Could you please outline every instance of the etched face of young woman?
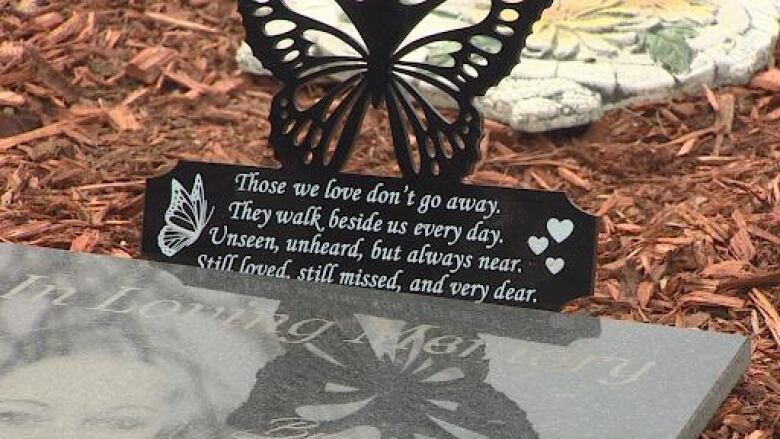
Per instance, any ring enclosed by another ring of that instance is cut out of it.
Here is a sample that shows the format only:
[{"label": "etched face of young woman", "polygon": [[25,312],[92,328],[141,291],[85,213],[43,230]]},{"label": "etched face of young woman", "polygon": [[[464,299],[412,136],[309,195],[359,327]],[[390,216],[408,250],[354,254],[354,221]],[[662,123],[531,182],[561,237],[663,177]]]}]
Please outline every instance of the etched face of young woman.
[{"label": "etched face of young woman", "polygon": [[16,368],[0,376],[0,438],[29,439],[153,439],[171,424],[170,420],[177,415],[172,408],[176,394],[173,382],[165,371],[153,365],[104,354],[80,354],[68,356],[47,358],[34,363]]}]

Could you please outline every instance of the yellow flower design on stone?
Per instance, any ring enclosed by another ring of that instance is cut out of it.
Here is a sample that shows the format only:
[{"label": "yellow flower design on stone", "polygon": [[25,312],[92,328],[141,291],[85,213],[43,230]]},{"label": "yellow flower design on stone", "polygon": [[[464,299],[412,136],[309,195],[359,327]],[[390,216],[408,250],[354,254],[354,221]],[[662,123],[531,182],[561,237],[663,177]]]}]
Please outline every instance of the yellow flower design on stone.
[{"label": "yellow flower design on stone", "polygon": [[700,24],[714,21],[717,11],[716,7],[701,0],[557,0],[543,15],[541,20],[534,26],[534,33],[527,41],[527,55],[535,57],[563,60],[573,59],[586,60],[618,57],[622,53],[631,53],[639,50],[642,42],[641,36],[650,29],[665,24],[675,25],[695,23]]},{"label": "yellow flower design on stone", "polygon": [[717,7],[706,0],[622,0],[623,5],[616,9],[623,10],[627,12],[639,10],[643,14],[656,17],[665,22],[672,23],[678,22],[691,21],[701,25],[714,23],[717,12]]}]

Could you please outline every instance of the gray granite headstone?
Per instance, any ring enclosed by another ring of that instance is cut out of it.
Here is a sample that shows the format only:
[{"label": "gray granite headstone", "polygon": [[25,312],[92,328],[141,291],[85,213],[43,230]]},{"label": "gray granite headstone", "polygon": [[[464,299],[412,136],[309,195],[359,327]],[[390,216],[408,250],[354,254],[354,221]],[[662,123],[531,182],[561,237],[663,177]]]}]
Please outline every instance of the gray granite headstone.
[{"label": "gray granite headstone", "polygon": [[48,437],[55,432],[66,437],[287,438],[433,438],[648,439],[697,437],[749,364],[749,341],[743,337],[422,297],[276,279],[0,244],[0,437]]}]

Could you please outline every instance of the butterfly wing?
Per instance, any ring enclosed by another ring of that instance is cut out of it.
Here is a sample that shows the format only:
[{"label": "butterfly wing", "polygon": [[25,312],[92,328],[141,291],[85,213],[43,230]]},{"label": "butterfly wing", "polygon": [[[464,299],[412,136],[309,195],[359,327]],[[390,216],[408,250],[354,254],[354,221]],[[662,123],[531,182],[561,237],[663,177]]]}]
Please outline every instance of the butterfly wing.
[{"label": "butterfly wing", "polygon": [[482,118],[476,108],[469,102],[462,103],[456,119],[453,121],[446,118],[423,97],[418,90],[402,78],[396,78],[389,84],[387,96],[388,115],[398,163],[405,176],[415,177],[419,180],[439,179],[455,181],[470,173],[479,156]]},{"label": "butterfly wing", "polygon": [[[243,18],[244,25],[247,30],[246,39],[254,54],[280,81],[287,83],[298,81],[312,70],[353,63],[364,63],[368,56],[364,47],[345,32],[330,25],[301,14],[290,8],[285,0],[239,0],[239,10]],[[344,55],[324,56],[318,55],[309,34],[320,33],[333,36],[352,49],[354,55]]]},{"label": "butterfly wing", "polygon": [[[239,5],[247,32],[247,41],[256,57],[279,79],[284,83],[284,87],[274,99],[271,111],[272,130],[270,140],[278,160],[289,169],[307,166],[332,170],[339,170],[347,158],[360,128],[370,95],[366,82],[368,52],[363,45],[344,31],[294,11],[284,0],[240,0]],[[307,88],[321,80],[333,76],[343,78],[344,82],[330,90],[319,100],[309,103],[303,93]],[[343,55],[318,55],[312,40],[314,35],[325,35],[347,49]]]},{"label": "butterfly wing", "polygon": [[193,244],[199,237],[210,218],[210,213],[207,213],[208,207],[205,195],[202,177],[198,174],[195,178],[192,191],[189,193],[178,180],[173,179],[171,185],[171,201],[164,217],[166,223],[158,235],[158,245],[165,256],[172,257],[186,247]]},{"label": "butterfly wing", "polygon": [[167,257],[171,257],[175,255],[185,248],[191,245],[198,237],[192,232],[173,225],[168,224],[163,227],[158,236],[158,245],[162,253]]},{"label": "butterfly wing", "polygon": [[[198,208],[191,195],[178,180],[173,179],[171,185],[171,201],[168,208],[165,213],[164,217],[166,224],[174,225],[184,230],[195,232],[198,228],[200,214]],[[197,186],[197,177],[193,190]]]},{"label": "butterfly wing", "polygon": [[271,139],[276,157],[280,162],[290,168],[297,168],[306,166],[335,172],[342,168],[348,157],[355,139],[359,133],[368,105],[370,93],[366,84],[365,72],[353,72],[348,79],[332,88],[321,98],[308,107],[295,102],[300,98],[300,87],[315,79],[307,78],[302,83],[286,86],[273,101],[271,113],[272,128]]},{"label": "butterfly wing", "polygon": [[[456,181],[471,172],[480,155],[479,143],[482,137],[482,119],[473,102],[475,97],[484,95],[490,87],[494,86],[509,74],[518,61],[527,37],[544,10],[551,5],[552,0],[491,0],[490,10],[482,21],[474,25],[423,37],[409,43],[395,53],[393,59],[393,80],[388,91],[388,112],[399,164],[404,174],[414,176],[421,180],[440,179]],[[447,101],[446,106],[457,109],[455,117],[446,118],[430,104],[412,84],[416,84],[422,89],[430,89]],[[415,52],[433,47],[450,47],[441,63],[435,64],[413,60]],[[410,137],[414,140],[415,147],[411,146]]]},{"label": "butterfly wing", "polygon": [[209,212],[208,203],[205,196],[205,190],[201,174],[197,174],[195,178],[192,191],[191,191],[189,199],[192,204],[193,210],[196,214],[195,219],[196,231],[198,235],[205,228],[213,213],[214,207]]},{"label": "butterfly wing", "polygon": [[[443,91],[458,99],[453,93],[460,93],[468,99],[483,95],[507,76],[519,61],[521,52],[532,29],[534,23],[539,20],[543,11],[551,6],[553,0],[491,0],[490,10],[482,21],[474,25],[426,36],[410,43],[398,50],[394,56],[395,71],[406,74]],[[422,62],[409,61],[404,59],[414,52],[427,46],[447,44],[456,48],[449,53],[449,62],[445,65],[434,65]],[[447,87],[442,89],[442,79]]]}]

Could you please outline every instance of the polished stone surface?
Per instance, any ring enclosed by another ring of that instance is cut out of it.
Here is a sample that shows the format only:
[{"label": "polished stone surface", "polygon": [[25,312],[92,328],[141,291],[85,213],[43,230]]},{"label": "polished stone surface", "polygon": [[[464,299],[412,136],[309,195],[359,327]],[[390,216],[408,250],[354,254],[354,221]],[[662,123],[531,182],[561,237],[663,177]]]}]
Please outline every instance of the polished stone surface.
[{"label": "polished stone surface", "polygon": [[749,363],[749,341],[743,337],[445,300],[264,278],[185,267],[62,252],[3,244],[0,252],[0,408],[10,415],[0,418],[0,437],[45,437],[55,432],[71,437],[108,437],[120,431],[133,437],[250,438],[458,438],[625,439],[696,438]]},{"label": "polished stone surface", "polygon": [[[660,98],[691,90],[697,90],[703,85],[744,84],[770,60],[779,31],[780,2],[773,0],[557,0],[536,25],[523,54],[523,60],[509,77],[479,101],[486,115],[523,131],[544,131],[586,124],[599,119],[604,111],[639,100]],[[491,0],[451,0],[444,3],[425,24],[425,29],[431,33],[471,24],[482,20]],[[347,30],[350,25],[334,2],[315,2],[308,0],[288,0],[298,11]],[[265,71],[244,44],[237,53],[238,64],[244,71],[261,74]],[[317,39],[318,48],[326,53],[339,53],[339,47],[332,38]],[[431,44],[429,56],[436,58],[436,46]]]}]

